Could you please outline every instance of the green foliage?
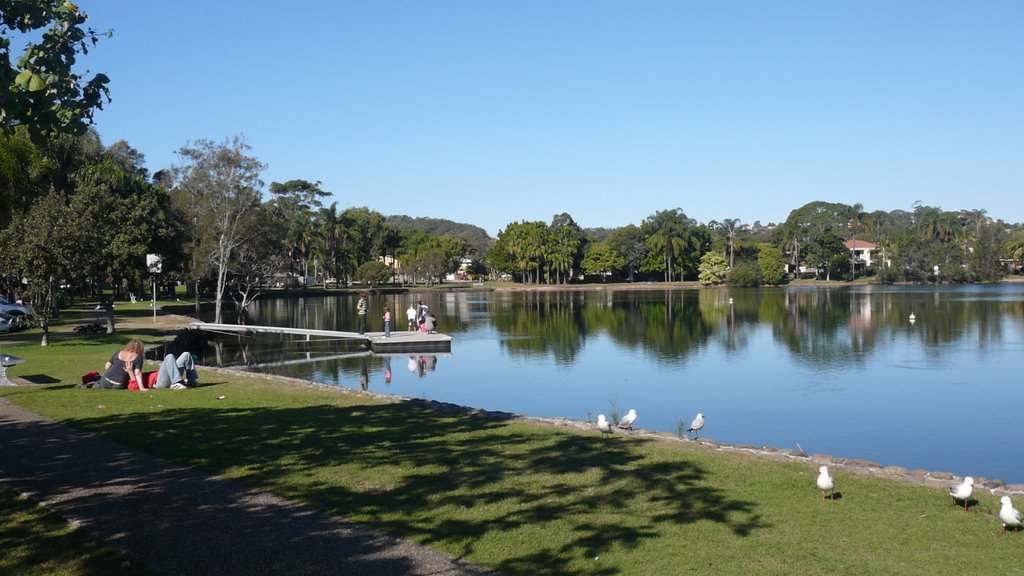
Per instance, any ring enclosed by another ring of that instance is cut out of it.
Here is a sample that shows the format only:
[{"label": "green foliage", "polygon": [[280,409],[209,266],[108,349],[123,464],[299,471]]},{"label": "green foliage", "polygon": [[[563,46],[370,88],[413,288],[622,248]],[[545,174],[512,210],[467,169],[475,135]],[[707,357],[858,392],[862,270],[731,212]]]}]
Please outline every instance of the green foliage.
[{"label": "green foliage", "polygon": [[736,264],[729,272],[726,279],[726,283],[732,287],[755,287],[759,285],[761,281],[761,271],[757,264],[753,263],[742,262]]},{"label": "green foliage", "polygon": [[176,195],[193,239],[194,262],[211,262],[216,279],[215,304],[215,322],[222,322],[222,300],[229,282],[229,271],[234,261],[233,257],[241,244],[261,233],[256,216],[260,204],[263,183],[259,175],[267,166],[249,154],[251,148],[242,137],[237,136],[219,143],[204,139],[179,149],[178,154],[184,163],[174,168]]},{"label": "green foliage", "polygon": [[358,268],[355,273],[355,279],[372,287],[389,281],[393,275],[393,269],[386,264],[380,261],[373,261],[365,263]]},{"label": "green foliage", "polygon": [[[104,102],[109,102],[108,78],[100,73],[87,79],[75,69],[76,60],[98,42],[102,34],[84,25],[88,17],[73,3],[63,0],[0,0],[0,132],[10,135],[16,127],[24,126],[36,141],[58,134],[82,134],[92,122],[94,109],[101,109]],[[12,39],[26,42],[26,48],[17,58],[12,58]]]},{"label": "green foliage", "polygon": [[628,273],[630,283],[634,280],[635,273],[639,271],[648,252],[643,233],[639,227],[631,224],[614,230],[609,234],[607,243],[623,260],[623,265]]},{"label": "green foliage", "polygon": [[762,283],[770,285],[779,285],[785,280],[785,263],[784,258],[780,250],[776,247],[769,244],[761,244],[758,249],[757,264],[761,272],[761,279]]},{"label": "green foliage", "polygon": [[[932,574],[999,573],[1018,562],[1020,541],[1013,532],[999,539],[996,496],[980,492],[970,514],[951,506],[945,490],[833,470],[843,498],[825,502],[814,487],[815,467],[806,463],[713,450],[691,443],[573,430],[459,413],[442,413],[421,402],[377,403],[364,396],[344,394],[247,375],[221,373],[217,385],[179,393],[167,391],[142,394],[78,390],[59,386],[0,389],[0,396],[118,442],[308,504],[313,507],[514,574],[674,574],[706,571],[709,565],[719,574]],[[61,373],[80,374],[91,366],[87,358],[71,350],[73,362],[63,358],[71,346],[63,345],[51,355],[35,350],[30,361],[49,373],[48,364],[68,364]],[[25,525],[50,537],[61,534],[65,524],[46,525],[17,507],[3,516],[18,536]],[[34,539],[42,560],[64,548],[89,554],[88,542],[77,546],[55,537],[57,551]],[[56,554],[47,574],[76,561],[78,554]],[[103,393],[104,411],[97,415],[95,398]],[[842,533],[842,546],[833,545],[837,529]],[[337,426],[354,420],[361,426]]]},{"label": "green foliage", "polygon": [[439,236],[452,236],[464,239],[475,253],[484,254],[494,241],[483,228],[470,224],[459,223],[444,219],[421,217],[413,217],[402,215],[386,216],[385,222],[389,227],[400,232],[409,231],[418,231],[428,235]]},{"label": "green foliage", "polygon": [[615,273],[620,270],[625,266],[625,261],[620,254],[614,250],[605,242],[600,242],[589,246],[585,256],[582,261],[582,268],[585,273],[590,274],[601,274],[603,280],[606,274]]},{"label": "green foliage", "polygon": [[700,283],[705,286],[714,285],[719,285],[725,282],[729,269],[728,264],[723,256],[716,252],[708,252],[701,257],[701,262],[699,268],[699,274],[698,278]]}]

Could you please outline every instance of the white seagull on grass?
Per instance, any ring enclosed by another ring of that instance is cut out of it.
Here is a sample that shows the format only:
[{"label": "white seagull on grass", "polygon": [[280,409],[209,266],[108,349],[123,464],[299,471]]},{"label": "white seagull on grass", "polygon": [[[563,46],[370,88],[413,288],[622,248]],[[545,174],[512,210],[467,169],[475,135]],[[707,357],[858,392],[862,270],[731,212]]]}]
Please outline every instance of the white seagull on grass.
[{"label": "white seagull on grass", "polygon": [[834,497],[835,486],[835,482],[832,476],[829,475],[828,468],[827,466],[821,466],[819,469],[819,475],[816,482],[817,486],[822,492],[823,500],[826,498],[826,492],[829,492],[828,498],[831,499]]},{"label": "white seagull on grass", "polygon": [[973,492],[974,479],[969,476],[964,478],[962,483],[953,486],[949,488],[949,493],[953,499],[954,505],[958,505],[958,501],[962,501],[964,506],[964,510],[968,512],[968,499],[972,496]]},{"label": "white seagull on grass", "polygon": [[698,432],[703,428],[704,424],[704,418],[702,413],[698,413],[688,429],[687,432]]},{"label": "white seagull on grass", "polygon": [[610,424],[606,419],[605,414],[599,414],[597,420],[597,428],[603,433],[607,434],[611,434],[612,430]]},{"label": "white seagull on grass", "polygon": [[618,425],[619,428],[624,428],[632,430],[632,424],[636,421],[637,417],[637,411],[634,409],[630,409],[627,414],[622,417],[619,422]]},{"label": "white seagull on grass", "polygon": [[1001,536],[1006,530],[1007,526],[1018,527],[1022,524],[1022,516],[1020,511],[1013,507],[1011,500],[1008,496],[1004,496],[999,500],[1002,504],[999,514],[1000,519],[1002,522],[1002,529],[999,535]]}]

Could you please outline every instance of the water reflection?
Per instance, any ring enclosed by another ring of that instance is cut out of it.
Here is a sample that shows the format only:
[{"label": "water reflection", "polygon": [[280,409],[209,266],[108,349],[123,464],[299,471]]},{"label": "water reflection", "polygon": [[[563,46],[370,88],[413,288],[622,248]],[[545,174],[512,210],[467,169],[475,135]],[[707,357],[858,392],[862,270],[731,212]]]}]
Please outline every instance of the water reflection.
[{"label": "water reflection", "polygon": [[[1024,400],[1015,370],[1024,347],[1024,284],[959,287],[891,287],[667,290],[422,293],[370,297],[370,318],[380,317],[383,306],[402,311],[413,301],[424,299],[454,342],[442,375],[428,379],[438,365],[436,355],[402,354],[409,371],[391,372],[391,359],[333,342],[224,338],[207,350],[205,361],[347,386],[424,397],[488,409],[584,419],[587,413],[608,412],[610,400],[625,402],[644,413],[644,427],[673,432],[679,419],[701,411],[712,416],[716,428],[709,434],[723,441],[791,447],[798,441],[806,450],[873,459],[886,463],[1024,480],[1024,464],[1007,464],[992,453],[997,449],[1013,450],[1004,431],[1017,427],[1014,406]],[[260,299],[249,323],[346,330],[355,325],[355,299],[344,297]],[[963,419],[964,397],[993,398],[991,410],[971,428],[948,438],[949,423]],[[783,422],[771,415],[789,414]]]}]

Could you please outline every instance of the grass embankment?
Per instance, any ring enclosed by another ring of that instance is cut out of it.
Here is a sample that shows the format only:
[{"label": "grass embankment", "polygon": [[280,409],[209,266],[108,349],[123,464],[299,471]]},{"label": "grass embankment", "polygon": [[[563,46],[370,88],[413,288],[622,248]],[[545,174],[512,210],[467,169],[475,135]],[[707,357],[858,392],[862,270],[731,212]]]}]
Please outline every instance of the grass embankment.
[{"label": "grass embankment", "polygon": [[718,574],[1024,574],[1020,559],[1024,534],[1012,533],[998,539],[997,498],[981,493],[968,514],[956,508],[944,491],[835,471],[841,498],[824,502],[814,485],[816,467],[803,463],[712,451],[693,444],[615,436],[463,414],[445,415],[418,403],[392,403],[253,376],[206,372],[199,390],[136,393],[70,388],[79,376],[117,345],[102,336],[61,341],[48,349],[27,346],[7,347],[6,351],[28,358],[35,371],[54,375],[68,384],[0,389],[0,394],[27,408],[140,449],[229,477],[510,573],[537,574],[677,574],[695,571]]}]

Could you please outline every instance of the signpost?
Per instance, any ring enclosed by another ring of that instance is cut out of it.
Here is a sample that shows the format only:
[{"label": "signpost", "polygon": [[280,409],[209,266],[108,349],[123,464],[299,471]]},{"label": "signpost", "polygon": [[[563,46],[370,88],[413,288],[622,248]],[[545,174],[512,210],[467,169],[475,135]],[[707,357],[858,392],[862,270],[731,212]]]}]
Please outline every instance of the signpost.
[{"label": "signpost", "polygon": [[160,273],[162,269],[162,257],[155,254],[147,254],[146,259],[147,268],[151,274],[153,287],[152,298],[153,322],[156,323],[157,319],[157,307],[156,300],[157,290],[156,275]]}]

